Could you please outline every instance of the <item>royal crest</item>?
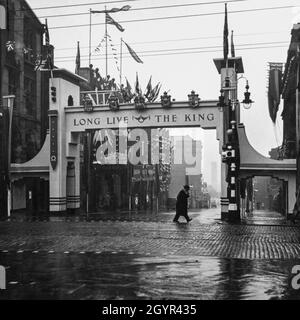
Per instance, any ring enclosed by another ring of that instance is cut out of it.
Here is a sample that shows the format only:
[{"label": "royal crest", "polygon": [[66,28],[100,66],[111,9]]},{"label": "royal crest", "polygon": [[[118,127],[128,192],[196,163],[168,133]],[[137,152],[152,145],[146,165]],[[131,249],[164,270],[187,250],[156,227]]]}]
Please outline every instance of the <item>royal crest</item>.
[{"label": "royal crest", "polygon": [[164,92],[164,93],[161,97],[161,104],[163,108],[170,108],[172,104],[171,100],[171,96],[166,93],[168,92]]},{"label": "royal crest", "polygon": [[195,93],[195,91],[191,91],[191,94],[188,95],[189,106],[195,108],[195,107],[199,107],[200,103],[200,99],[198,94]]},{"label": "royal crest", "polygon": [[94,107],[93,106],[92,100],[86,95],[85,94],[82,101],[83,103],[85,113],[86,112],[93,112]]},{"label": "royal crest", "polygon": [[134,100],[135,108],[139,110],[142,110],[146,108],[145,100],[144,96],[140,95],[139,95],[135,97]]},{"label": "royal crest", "polygon": [[108,104],[110,109],[113,110],[118,110],[119,108],[119,101],[118,97],[114,96],[112,96],[108,98]]}]

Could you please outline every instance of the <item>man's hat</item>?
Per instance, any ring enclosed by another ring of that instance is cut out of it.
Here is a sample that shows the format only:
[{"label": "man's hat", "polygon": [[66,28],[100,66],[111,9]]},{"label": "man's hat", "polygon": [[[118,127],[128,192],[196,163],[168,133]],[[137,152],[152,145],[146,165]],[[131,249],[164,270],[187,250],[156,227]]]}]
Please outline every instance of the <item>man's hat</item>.
[{"label": "man's hat", "polygon": [[190,188],[190,186],[188,185],[184,185],[184,189],[189,190]]}]

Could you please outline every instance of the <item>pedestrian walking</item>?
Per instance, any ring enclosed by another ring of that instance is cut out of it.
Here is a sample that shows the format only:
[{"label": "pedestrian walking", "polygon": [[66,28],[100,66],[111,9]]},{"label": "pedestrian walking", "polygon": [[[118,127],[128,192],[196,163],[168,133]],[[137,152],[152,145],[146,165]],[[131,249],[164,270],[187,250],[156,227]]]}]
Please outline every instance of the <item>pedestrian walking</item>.
[{"label": "pedestrian walking", "polygon": [[190,187],[187,185],[185,185],[182,190],[178,193],[177,197],[176,206],[176,214],[173,220],[173,222],[178,222],[179,217],[182,216],[187,220],[187,222],[191,221],[193,219],[188,216],[188,203],[189,191]]}]

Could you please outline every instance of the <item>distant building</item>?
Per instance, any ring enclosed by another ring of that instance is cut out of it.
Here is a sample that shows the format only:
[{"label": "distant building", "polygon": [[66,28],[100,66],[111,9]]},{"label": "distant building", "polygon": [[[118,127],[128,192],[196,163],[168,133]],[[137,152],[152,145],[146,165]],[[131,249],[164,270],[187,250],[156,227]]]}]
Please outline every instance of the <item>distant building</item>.
[{"label": "distant building", "polygon": [[216,191],[220,188],[218,184],[218,172],[217,163],[216,161],[212,161],[211,164],[211,184],[212,188]]},{"label": "distant building", "polygon": [[[168,201],[169,207],[174,208],[175,206],[176,198],[178,193],[182,188],[186,184],[190,185],[190,198],[189,200],[191,208],[199,207],[200,198],[202,190],[202,175],[201,171],[202,161],[202,144],[200,140],[195,140],[188,136],[180,137],[182,136],[173,136],[173,160],[171,165],[170,174],[170,183],[168,197]],[[196,156],[197,160],[197,166],[194,166],[188,163],[187,158],[189,154],[191,158]]]}]

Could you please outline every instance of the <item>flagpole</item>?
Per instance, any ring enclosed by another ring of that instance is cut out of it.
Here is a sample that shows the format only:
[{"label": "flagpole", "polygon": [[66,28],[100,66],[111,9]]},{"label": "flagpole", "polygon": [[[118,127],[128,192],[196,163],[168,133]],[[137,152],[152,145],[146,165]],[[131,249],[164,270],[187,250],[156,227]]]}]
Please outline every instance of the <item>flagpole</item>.
[{"label": "flagpole", "polygon": [[105,29],[106,45],[106,77],[107,79],[108,71],[108,41],[107,36],[108,38],[107,27],[107,18],[106,20],[107,16],[107,8],[105,5]]},{"label": "flagpole", "polygon": [[121,36],[120,51],[120,86],[121,88],[122,80],[122,44],[123,40]]},{"label": "flagpole", "polygon": [[91,63],[91,38],[92,30],[91,32],[92,24],[92,9],[90,7],[90,14],[89,29],[89,67]]}]

